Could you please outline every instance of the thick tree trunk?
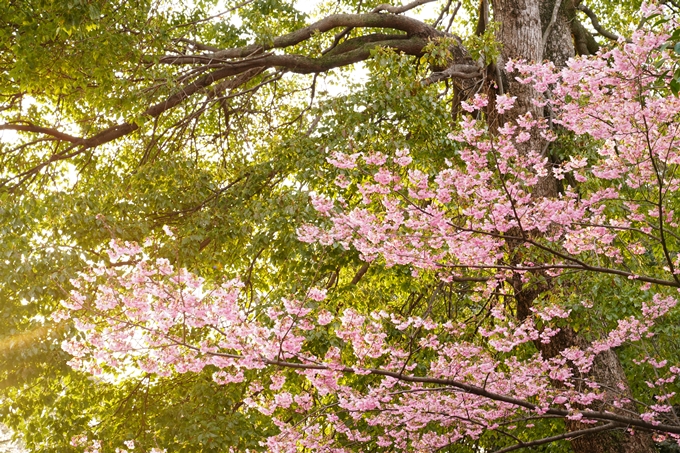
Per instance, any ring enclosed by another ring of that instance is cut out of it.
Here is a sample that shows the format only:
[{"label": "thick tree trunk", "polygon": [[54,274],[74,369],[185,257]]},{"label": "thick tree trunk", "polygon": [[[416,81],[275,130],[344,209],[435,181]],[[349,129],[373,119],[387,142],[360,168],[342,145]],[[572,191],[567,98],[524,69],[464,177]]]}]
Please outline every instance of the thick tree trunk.
[{"label": "thick tree trunk", "polygon": [[[502,44],[502,52],[498,63],[500,68],[504,68],[509,59],[521,59],[531,62],[539,62],[543,60],[542,30],[539,0],[493,0],[494,18],[500,25],[497,38]],[[535,118],[543,117],[543,109],[535,105],[533,101],[539,99],[540,95],[533,86],[520,83],[512,76],[504,76],[507,94],[517,97],[514,108],[500,120],[505,121],[510,121],[528,112]],[[537,186],[535,193],[536,197],[551,196],[555,193],[556,184],[554,178],[548,177],[541,180]],[[530,140],[524,143],[524,151],[536,150],[541,151],[545,149],[547,143],[539,134],[539,130],[534,129]]]},{"label": "thick tree trunk", "polygon": [[[533,63],[548,59],[560,68],[575,54],[573,34],[574,6],[573,0],[559,0],[559,9],[555,9],[555,0],[493,0],[494,18],[500,25],[497,38],[503,45],[499,66],[503,68],[508,59],[523,59]],[[575,453],[651,453],[655,451],[651,436],[647,433],[631,434],[612,431],[574,438],[571,442]],[[588,377],[615,391],[631,395],[624,371],[616,354],[611,350],[598,356]],[[540,96],[533,87],[521,84],[512,77],[505,75],[506,91],[513,96],[517,96],[516,107],[501,120],[511,121],[529,111],[534,117],[544,116],[543,110],[531,102]],[[545,358],[555,357],[563,350],[572,346],[585,347],[587,342],[571,329],[565,329],[548,344],[536,342],[536,346]],[[531,314],[530,308],[539,294],[544,291],[550,291],[548,287],[529,289],[518,276],[512,281],[517,302],[517,317],[521,320]],[[557,197],[557,182],[550,176],[541,180],[534,193],[536,197]],[[545,142],[540,136],[536,135],[526,143],[526,151],[535,150],[542,152],[548,149]],[[567,428],[571,431],[592,427],[574,421],[566,421]],[[613,395],[609,397],[605,396],[603,409],[613,410],[606,402],[621,398]],[[637,411],[632,402],[624,410]]]}]

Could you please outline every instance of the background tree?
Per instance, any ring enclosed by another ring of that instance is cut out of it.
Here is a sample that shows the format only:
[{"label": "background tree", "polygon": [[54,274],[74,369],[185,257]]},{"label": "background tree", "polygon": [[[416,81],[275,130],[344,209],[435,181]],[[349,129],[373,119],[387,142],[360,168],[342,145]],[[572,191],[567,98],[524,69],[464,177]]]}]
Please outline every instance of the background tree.
[{"label": "background tree", "polygon": [[[491,101],[486,114],[492,129],[529,111],[536,117],[551,115],[531,102],[541,97],[534,86],[519,83],[504,71],[508,59],[549,60],[562,67],[573,54],[588,55],[636,29],[638,4],[582,3],[563,1],[492,2],[475,5],[441,2],[432,19],[412,18],[422,0],[403,6],[361,2],[323,3],[314,19],[298,11],[293,3],[268,1],[200,2],[183,8],[161,2],[16,2],[2,7],[2,130],[9,131],[2,148],[3,301],[3,414],[35,451],[64,451],[73,436],[91,431],[115,445],[132,438],[149,448],[156,446],[182,451],[260,448],[259,440],[278,431],[269,417],[242,409],[248,385],[216,385],[209,370],[190,375],[87,378],[64,365],[70,356],[60,351],[61,338],[72,336],[72,325],[46,320],[71,289],[69,279],[93,262],[108,261],[105,249],[110,238],[140,241],[170,224],[178,242],[162,241],[153,252],[212,281],[241,276],[249,308],[261,310],[315,285],[333,290],[327,309],[391,310],[457,319],[483,307],[470,294],[474,280],[442,284],[433,271],[414,277],[409,266],[387,268],[379,262],[365,264],[355,251],[299,243],[295,228],[318,217],[307,201],[310,193],[337,199],[341,191],[332,181],[341,173],[326,162],[333,150],[392,153],[407,147],[421,170],[433,173],[461,147],[446,137],[457,122],[462,101],[485,92]],[[614,322],[639,303],[621,280],[601,277],[576,283],[514,280],[514,298],[507,297],[520,321],[540,298],[561,297],[577,285],[582,293],[606,301],[600,307]],[[615,433],[584,436],[572,444],[577,451],[650,451],[650,437]],[[523,149],[545,149],[556,163],[596,143],[565,133],[552,146],[535,133]],[[580,339],[591,318],[585,314],[555,342],[534,345],[545,354],[591,339]],[[348,77],[345,70],[362,61],[368,71],[367,83],[344,82],[342,95],[328,91],[330,82]],[[501,448],[513,442],[490,432],[485,438],[449,447],[451,451]],[[599,365],[612,385],[627,382],[615,354],[607,351],[608,359]],[[517,97],[515,110],[495,115],[494,96],[507,93]],[[557,196],[559,185],[547,177],[535,189],[535,196]],[[561,421],[549,420],[538,429],[545,437],[565,431]],[[632,376],[632,392],[644,392],[642,376]],[[462,38],[450,33],[457,15]],[[344,194],[352,205],[360,194]],[[583,428],[568,421],[567,431]],[[471,17],[466,31],[463,10]],[[648,264],[659,258],[651,252]]]}]

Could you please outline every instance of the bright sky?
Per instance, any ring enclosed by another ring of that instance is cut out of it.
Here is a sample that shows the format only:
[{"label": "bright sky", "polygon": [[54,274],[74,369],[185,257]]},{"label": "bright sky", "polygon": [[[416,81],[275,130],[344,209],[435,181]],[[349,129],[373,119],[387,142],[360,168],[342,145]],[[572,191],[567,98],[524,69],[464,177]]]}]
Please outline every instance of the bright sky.
[{"label": "bright sky", "polygon": [[[437,15],[442,8],[441,1],[436,1],[427,4],[406,13],[409,16],[417,18],[429,18]],[[314,12],[322,2],[322,0],[297,0],[295,4],[296,8],[312,16]],[[396,6],[403,5],[413,0],[403,1],[391,1],[385,2]]]}]

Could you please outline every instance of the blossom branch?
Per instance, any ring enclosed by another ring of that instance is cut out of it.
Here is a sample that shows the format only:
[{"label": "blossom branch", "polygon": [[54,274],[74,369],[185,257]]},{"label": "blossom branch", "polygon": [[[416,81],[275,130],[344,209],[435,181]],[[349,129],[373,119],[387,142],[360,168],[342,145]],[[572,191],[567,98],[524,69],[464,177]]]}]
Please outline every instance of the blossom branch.
[{"label": "blossom branch", "polygon": [[561,440],[570,439],[586,435],[594,434],[600,432],[612,430],[624,426],[618,423],[610,423],[591,428],[572,431],[558,435],[532,441],[524,442],[495,451],[494,453],[506,453],[524,448],[532,448],[536,446],[552,443]]},{"label": "blossom branch", "polygon": [[650,141],[649,132],[649,127],[646,115],[643,115],[643,121],[645,129],[645,137],[647,148],[656,179],[658,188],[658,198],[656,202],[656,206],[658,214],[658,229],[662,248],[666,262],[669,267],[670,272],[676,283],[680,286],[680,278],[675,271],[675,267],[669,252],[665,235],[664,220],[664,185],[662,176],[654,154],[653,146]]},{"label": "blossom branch", "polygon": [[[445,386],[462,391],[467,394],[479,396],[494,401],[506,403],[544,415],[561,417],[565,418],[573,415],[570,411],[554,408],[543,408],[528,401],[489,391],[483,387],[478,386],[450,379],[437,378],[421,376],[408,375],[398,372],[374,368],[360,369],[353,367],[332,367],[320,364],[309,364],[270,359],[260,358],[261,363],[271,366],[290,369],[303,370],[334,371],[346,374],[367,374],[392,378],[403,382],[440,385]],[[614,423],[606,429],[612,429],[617,425],[621,424],[655,432],[680,434],[680,426],[646,422],[636,418],[628,417],[606,412],[584,410],[579,412],[584,418],[589,420],[610,421]],[[245,359],[243,355],[212,352],[206,354],[222,357],[241,359]],[[176,344],[201,352],[201,348],[173,339]]]}]

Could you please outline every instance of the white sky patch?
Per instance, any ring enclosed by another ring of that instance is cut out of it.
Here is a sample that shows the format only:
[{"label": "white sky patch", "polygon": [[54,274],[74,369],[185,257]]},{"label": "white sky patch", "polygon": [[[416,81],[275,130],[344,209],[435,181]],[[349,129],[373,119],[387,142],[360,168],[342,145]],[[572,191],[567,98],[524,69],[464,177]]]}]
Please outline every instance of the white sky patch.
[{"label": "white sky patch", "polygon": [[421,20],[428,19],[436,19],[438,15],[443,7],[441,2],[431,2],[433,3],[428,3],[416,9],[412,10],[411,16]]},{"label": "white sky patch", "polygon": [[16,131],[8,130],[4,130],[0,131],[0,142],[8,144],[12,144],[16,143],[19,139],[19,135]]},{"label": "white sky patch", "polygon": [[295,8],[311,16],[318,8],[321,2],[312,0],[297,0],[295,4]]}]

